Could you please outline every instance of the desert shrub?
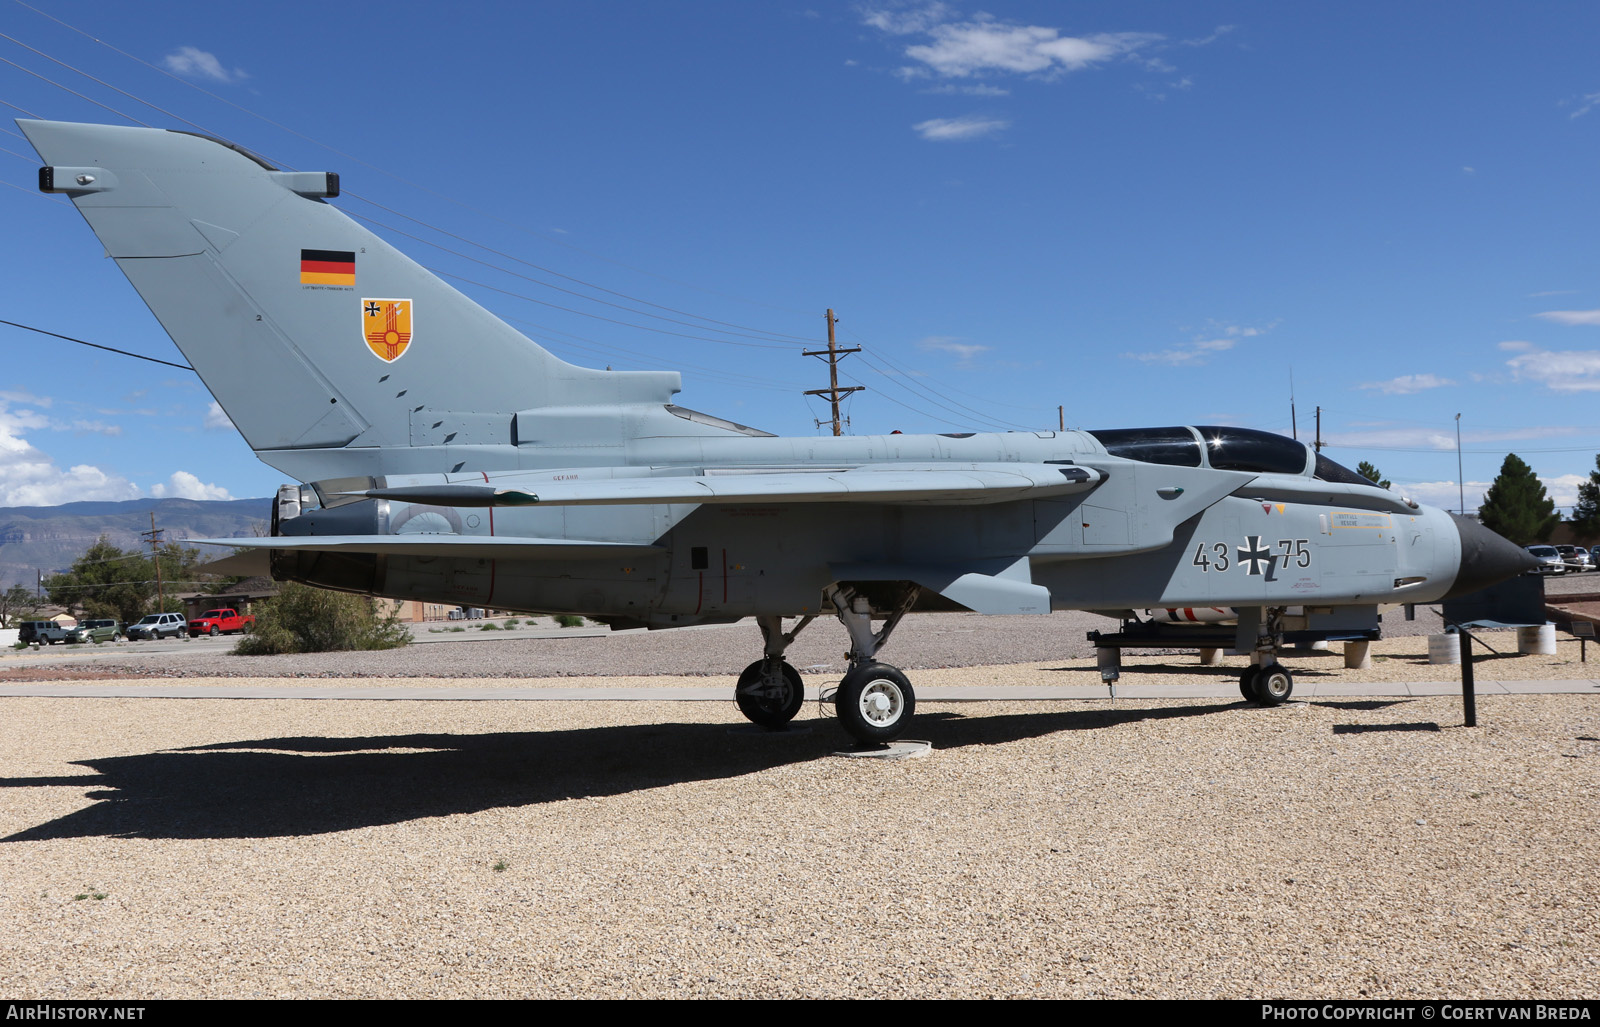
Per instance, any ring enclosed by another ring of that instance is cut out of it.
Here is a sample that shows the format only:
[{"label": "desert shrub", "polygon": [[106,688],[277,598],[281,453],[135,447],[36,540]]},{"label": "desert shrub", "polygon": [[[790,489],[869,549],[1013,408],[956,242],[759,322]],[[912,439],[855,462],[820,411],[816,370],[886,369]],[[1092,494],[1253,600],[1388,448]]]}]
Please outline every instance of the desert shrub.
[{"label": "desert shrub", "polygon": [[332,591],[297,583],[286,583],[276,597],[255,605],[255,632],[243,637],[232,652],[243,655],[389,649],[407,644],[412,639],[409,630],[393,612],[383,617],[377,614],[373,600],[367,597]]},{"label": "desert shrub", "polygon": [[581,626],[585,623],[585,619],[581,616],[571,615],[559,615],[554,618],[561,628],[577,627]]}]

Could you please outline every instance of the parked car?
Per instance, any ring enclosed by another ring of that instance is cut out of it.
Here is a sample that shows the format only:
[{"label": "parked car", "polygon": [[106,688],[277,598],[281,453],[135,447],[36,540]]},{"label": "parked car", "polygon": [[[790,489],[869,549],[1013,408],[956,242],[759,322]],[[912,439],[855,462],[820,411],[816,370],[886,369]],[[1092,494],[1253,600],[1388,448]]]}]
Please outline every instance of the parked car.
[{"label": "parked car", "polygon": [[1566,573],[1566,563],[1556,548],[1548,545],[1531,545],[1524,548],[1538,561],[1537,567],[1527,572],[1528,574],[1555,575]]},{"label": "parked car", "polygon": [[1554,547],[1561,556],[1568,572],[1579,573],[1590,569],[1589,556],[1587,551],[1572,545],[1558,545]]},{"label": "parked car", "polygon": [[71,630],[54,621],[44,620],[42,621],[24,621],[19,626],[19,641],[26,643],[51,644],[68,641]]},{"label": "parked car", "polygon": [[119,641],[123,636],[122,626],[116,619],[91,619],[83,622],[69,633],[68,641],[76,643],[98,643],[106,641]]},{"label": "parked car", "polygon": [[188,623],[180,613],[157,613],[147,615],[127,628],[127,637],[131,640],[149,639],[158,640],[163,637],[179,637],[185,634]]},{"label": "parked car", "polygon": [[245,632],[251,630],[254,624],[254,617],[250,615],[240,615],[237,611],[230,608],[210,610],[189,621],[187,630],[190,638],[204,634],[215,635]]},{"label": "parked car", "polygon": [[1591,564],[1595,569],[1600,569],[1600,545],[1596,545],[1590,549]]}]

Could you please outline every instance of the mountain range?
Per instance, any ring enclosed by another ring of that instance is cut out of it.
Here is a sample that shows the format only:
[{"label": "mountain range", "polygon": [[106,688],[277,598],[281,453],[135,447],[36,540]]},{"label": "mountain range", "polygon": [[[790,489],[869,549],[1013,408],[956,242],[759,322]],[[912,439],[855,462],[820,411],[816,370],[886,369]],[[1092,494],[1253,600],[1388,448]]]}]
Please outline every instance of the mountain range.
[{"label": "mountain range", "polygon": [[[207,501],[168,498],[107,502],[78,502],[49,507],[0,507],[0,590],[19,583],[34,588],[41,572],[46,577],[66,569],[103,535],[122,550],[149,544],[141,534],[151,531],[151,514],[165,541],[182,541],[188,538],[244,537],[266,533],[270,518],[271,498]],[[218,558],[228,550],[216,550]]]}]

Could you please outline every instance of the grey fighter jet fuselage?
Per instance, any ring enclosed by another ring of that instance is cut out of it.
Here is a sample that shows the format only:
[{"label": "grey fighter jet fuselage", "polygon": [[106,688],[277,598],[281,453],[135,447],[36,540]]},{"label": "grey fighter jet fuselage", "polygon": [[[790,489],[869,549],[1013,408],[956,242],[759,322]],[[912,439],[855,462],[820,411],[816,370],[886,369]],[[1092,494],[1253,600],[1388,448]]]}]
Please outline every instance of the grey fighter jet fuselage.
[{"label": "grey fighter jet fuselage", "polygon": [[284,486],[275,501],[271,539],[216,540],[269,552],[273,576],[371,595],[534,612],[578,613],[620,626],[670,627],[756,617],[765,646],[735,689],[742,710],[758,724],[782,726],[801,706],[800,677],[781,657],[795,634],[816,616],[838,617],[850,635],[852,665],[835,700],[844,727],[864,742],[897,737],[915,708],[910,681],[875,657],[904,613],[932,608],[1029,615],[1070,608],[1114,612],[1160,607],[1238,607],[1241,647],[1255,654],[1241,688],[1268,705],[1287,698],[1292,681],[1274,659],[1286,618],[1312,627],[1374,617],[1380,603],[1428,602],[1474,590],[1525,569],[1525,553],[1472,522],[1404,499],[1281,435],[1220,426],[1021,433],[781,438],[674,405],[676,373],[598,371],[565,364],[326,203],[338,191],[336,175],[279,171],[237,147],[182,132],[19,121],[45,162],[40,187],[69,196],[260,458],[310,485]]}]

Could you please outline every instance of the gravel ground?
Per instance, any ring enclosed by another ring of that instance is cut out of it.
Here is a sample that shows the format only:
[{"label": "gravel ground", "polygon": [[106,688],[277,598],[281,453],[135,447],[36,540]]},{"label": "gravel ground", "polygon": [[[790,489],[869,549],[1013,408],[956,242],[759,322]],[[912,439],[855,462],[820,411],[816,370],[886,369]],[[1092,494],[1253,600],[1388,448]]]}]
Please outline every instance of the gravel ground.
[{"label": "gravel ground", "polygon": [[[810,704],[790,734],[751,732],[730,702],[424,702],[0,697],[0,994],[30,998],[345,997],[1113,997],[1584,998],[1600,977],[1600,695],[1479,696],[1479,728],[1461,728],[1460,697],[1312,699],[1270,709],[1200,697],[920,704],[913,734],[934,744],[927,757],[897,761],[832,759],[843,734]],[[727,674],[751,660],[757,633],[747,626],[650,634],[427,644],[277,674],[350,675],[352,684],[448,671],[410,683],[465,687],[548,666],[565,687],[633,666],[648,677],[595,678],[598,684],[705,685],[703,676],[661,677],[668,665]],[[893,647],[990,664],[922,670],[913,681],[934,684],[1092,683],[1098,678],[1080,630],[1111,623],[1063,613],[1049,618],[912,617]],[[1291,662],[1302,682],[1454,680],[1456,669],[1426,664],[1426,640],[1387,628],[1370,670],[1349,672],[1329,656]],[[1486,657],[1479,678],[1600,678],[1565,640],[1554,657]],[[1213,682],[1238,667],[1198,668],[1193,656],[1128,655],[1124,683]],[[3,662],[37,680],[135,664],[36,655]],[[843,632],[821,623],[801,638],[824,661],[838,661]],[[243,658],[176,653],[151,662],[212,660],[234,669]],[[1489,633],[1489,644],[1514,650],[1509,633]]]},{"label": "gravel ground", "polygon": [[1593,813],[1600,798],[1600,706],[1590,695],[1480,698],[1481,727],[1463,729],[1451,698],[1321,701],[1264,710],[1212,699],[980,704],[924,708],[917,729],[936,749],[920,760],[831,759],[832,727],[777,736],[744,732],[729,704],[361,702],[5,699],[0,830],[0,993],[31,998],[301,997],[1585,997],[1600,977],[1600,843]]}]

